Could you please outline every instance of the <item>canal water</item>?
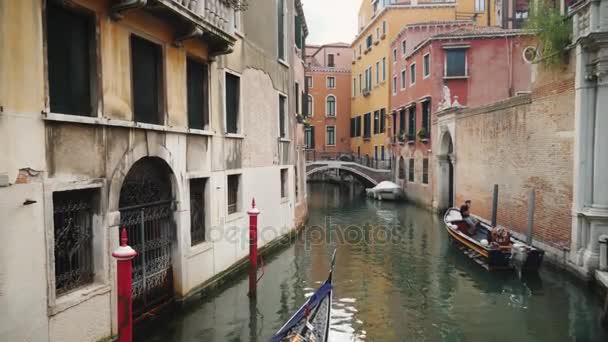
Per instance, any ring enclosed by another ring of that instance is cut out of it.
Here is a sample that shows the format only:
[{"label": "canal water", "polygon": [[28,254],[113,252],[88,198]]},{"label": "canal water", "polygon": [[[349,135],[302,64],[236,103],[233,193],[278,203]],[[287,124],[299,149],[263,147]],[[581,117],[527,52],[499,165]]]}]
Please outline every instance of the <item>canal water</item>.
[{"label": "canal water", "polygon": [[136,331],[136,341],[267,341],[272,335],[326,278],[332,251],[337,248],[334,297],[330,341],[608,341],[608,335],[599,325],[600,304],[595,295],[583,284],[562,273],[545,266],[537,277],[521,280],[513,273],[489,273],[463,255],[449,243],[439,217],[420,208],[402,203],[378,202],[366,199],[355,189],[327,184],[309,184],[310,218],[306,228],[298,239],[273,255],[265,258],[264,275],[260,281],[257,302],[251,302],[247,296],[247,280],[244,275],[210,298],[204,299]]}]

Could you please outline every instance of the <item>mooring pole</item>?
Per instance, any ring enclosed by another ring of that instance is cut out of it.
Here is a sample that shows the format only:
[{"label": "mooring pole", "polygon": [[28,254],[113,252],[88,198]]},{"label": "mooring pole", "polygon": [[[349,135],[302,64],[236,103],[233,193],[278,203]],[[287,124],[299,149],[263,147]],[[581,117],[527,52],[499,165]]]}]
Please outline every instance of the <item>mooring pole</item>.
[{"label": "mooring pole", "polygon": [[128,239],[126,229],[123,227],[121,234],[121,244],[111,255],[117,259],[117,301],[118,311],[118,342],[131,342],[133,334],[132,327],[132,259],[138,254],[133,248],[127,245]]},{"label": "mooring pole", "polygon": [[492,227],[496,227],[497,223],[497,213],[498,207],[497,209],[498,203],[498,184],[495,184],[493,190],[493,195],[492,212],[491,223]]},{"label": "mooring pole", "polygon": [[257,209],[255,204],[255,200],[253,197],[252,202],[252,208],[248,211],[249,219],[249,243],[250,247],[249,256],[250,265],[249,274],[249,296],[256,297],[257,279],[257,218],[260,213],[259,209]]},{"label": "mooring pole", "polygon": [[532,244],[532,237],[535,206],[535,193],[534,189],[531,189],[529,193],[528,200],[528,210],[527,225],[528,223],[527,230],[527,244],[530,245]]}]

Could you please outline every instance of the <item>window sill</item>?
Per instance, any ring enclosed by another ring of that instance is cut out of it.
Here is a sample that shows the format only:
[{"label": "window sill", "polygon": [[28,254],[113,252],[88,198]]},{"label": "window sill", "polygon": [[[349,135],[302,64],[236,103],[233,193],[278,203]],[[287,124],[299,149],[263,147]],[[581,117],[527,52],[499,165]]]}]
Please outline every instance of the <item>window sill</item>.
[{"label": "window sill", "polygon": [[285,204],[289,203],[289,198],[287,197],[282,197],[281,200],[281,204]]},{"label": "window sill", "polygon": [[285,143],[290,143],[291,141],[291,139],[285,138],[279,138],[279,141]]},{"label": "window sill", "polygon": [[62,312],[70,308],[80,304],[94,297],[108,293],[111,291],[111,286],[107,284],[93,283],[81,288],[74,291],[61,296],[56,299],[54,305],[49,305],[49,315],[53,316]]},{"label": "window sill", "polygon": [[444,76],[443,79],[446,80],[454,80],[463,79],[467,79],[470,77],[467,75],[463,76]]},{"label": "window sill", "polygon": [[186,257],[191,258],[206,252],[212,249],[213,249],[213,243],[209,241],[205,241],[200,243],[199,243],[191,247],[189,255]]},{"label": "window sill", "polygon": [[237,213],[228,214],[226,218],[225,223],[229,223],[237,221],[246,217],[246,214],[243,212],[235,212]]},{"label": "window sill", "polygon": [[430,141],[429,140],[428,138],[423,138],[425,139],[421,139],[421,142],[425,144],[426,144]]},{"label": "window sill", "polygon": [[245,37],[244,33],[239,30],[236,30],[235,28],[234,33],[236,36],[241,38],[242,39],[246,38]]},{"label": "window sill", "polygon": [[284,60],[280,58],[278,58],[278,60],[279,64],[280,64],[287,68],[290,68],[290,65]]},{"label": "window sill", "polygon": [[214,134],[212,131],[195,129],[191,129],[183,127],[178,127],[161,125],[122,120],[106,118],[92,117],[55,113],[46,113],[43,118],[46,121],[51,121],[62,122],[108,126],[115,127],[135,128],[142,129],[166,132],[212,136]]},{"label": "window sill", "polygon": [[409,140],[408,139],[407,144],[411,145],[415,144],[415,140]]},{"label": "window sill", "polygon": [[246,137],[242,134],[238,133],[225,133],[225,138],[232,139],[243,139]]}]

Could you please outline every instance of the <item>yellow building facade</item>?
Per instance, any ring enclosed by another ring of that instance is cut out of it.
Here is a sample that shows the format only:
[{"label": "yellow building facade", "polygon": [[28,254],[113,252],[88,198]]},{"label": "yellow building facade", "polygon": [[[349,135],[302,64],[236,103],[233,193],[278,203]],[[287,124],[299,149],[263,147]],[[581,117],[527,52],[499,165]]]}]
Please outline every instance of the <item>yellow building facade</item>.
[{"label": "yellow building facade", "polygon": [[481,26],[488,26],[497,24],[497,12],[493,2],[481,0],[466,0],[437,2],[423,1],[374,0],[374,1],[362,0],[358,20],[358,33],[351,45],[353,52],[351,90],[351,151],[365,161],[373,159],[380,160],[389,160],[390,143],[388,133],[390,128],[389,107],[391,92],[391,78],[393,62],[390,45],[405,25],[422,22],[439,21],[470,20]]}]

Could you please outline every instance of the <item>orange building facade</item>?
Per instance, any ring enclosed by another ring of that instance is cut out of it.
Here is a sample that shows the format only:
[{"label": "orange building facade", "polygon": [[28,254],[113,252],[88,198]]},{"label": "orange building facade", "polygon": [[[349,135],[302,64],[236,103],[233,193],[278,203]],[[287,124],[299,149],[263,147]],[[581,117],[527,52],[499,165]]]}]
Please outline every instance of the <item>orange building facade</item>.
[{"label": "orange building facade", "polygon": [[308,112],[308,125],[305,129],[305,144],[307,151],[308,159],[325,158],[334,158],[344,154],[350,154],[350,123],[351,101],[350,95],[352,51],[347,43],[335,43],[320,46],[310,45],[306,47],[306,87],[308,94],[307,104]]}]

